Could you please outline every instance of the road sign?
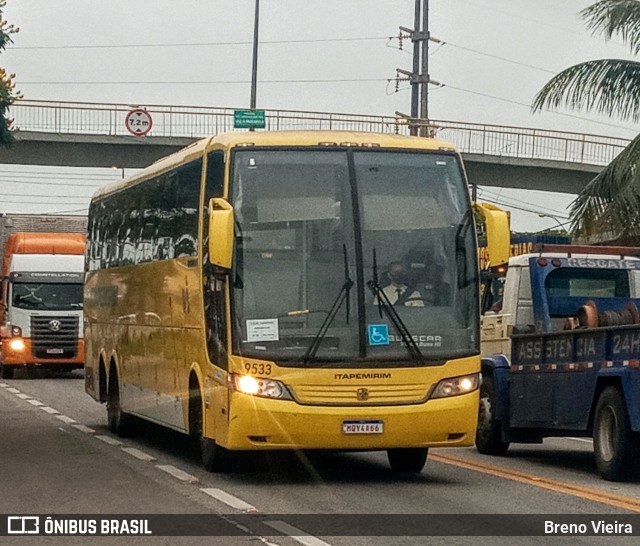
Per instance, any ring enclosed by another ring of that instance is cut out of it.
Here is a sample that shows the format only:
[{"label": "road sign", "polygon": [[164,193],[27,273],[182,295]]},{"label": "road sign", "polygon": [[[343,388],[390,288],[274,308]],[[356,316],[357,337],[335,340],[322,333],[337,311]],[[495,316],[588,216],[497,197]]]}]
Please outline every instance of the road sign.
[{"label": "road sign", "polygon": [[146,110],[140,109],[135,109],[128,112],[125,121],[125,125],[128,131],[137,136],[145,136],[150,132],[153,124],[151,116]]},{"label": "road sign", "polygon": [[265,128],[266,124],[265,117],[265,110],[234,110],[234,128]]}]

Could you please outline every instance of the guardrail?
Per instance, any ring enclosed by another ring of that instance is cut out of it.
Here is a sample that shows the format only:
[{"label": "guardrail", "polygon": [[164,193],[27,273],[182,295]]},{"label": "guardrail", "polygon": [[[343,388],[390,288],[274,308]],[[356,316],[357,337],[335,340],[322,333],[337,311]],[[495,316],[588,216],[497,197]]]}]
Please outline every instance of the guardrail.
[{"label": "guardrail", "polygon": [[[626,139],[588,134],[544,130],[538,129],[436,120],[422,121],[399,116],[378,116],[355,114],[286,110],[265,110],[266,130],[324,129],[409,134],[411,126],[418,126],[422,132],[454,144],[462,152],[506,157],[540,159],[599,165],[607,165],[630,141]],[[59,102],[32,100],[22,100],[11,106],[11,114],[14,118],[14,127],[18,130],[54,133],[120,136],[130,135],[125,124],[126,115],[133,109],[145,109],[151,117],[153,125],[147,137],[200,137],[234,130],[234,108],[86,103],[82,102]]]}]

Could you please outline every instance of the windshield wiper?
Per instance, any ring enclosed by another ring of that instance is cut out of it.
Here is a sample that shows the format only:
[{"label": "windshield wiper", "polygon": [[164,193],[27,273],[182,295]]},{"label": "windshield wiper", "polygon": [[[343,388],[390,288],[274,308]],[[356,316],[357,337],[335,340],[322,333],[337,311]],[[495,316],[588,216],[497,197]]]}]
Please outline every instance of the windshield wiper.
[{"label": "windshield wiper", "polygon": [[380,286],[378,276],[376,251],[374,247],[373,252],[373,265],[372,280],[367,281],[367,286],[369,287],[378,303],[378,309],[381,319],[384,311],[388,318],[400,335],[402,340],[406,346],[408,351],[412,358],[424,364],[424,357],[410,332],[393,305],[388,298],[384,291]]},{"label": "windshield wiper", "polygon": [[346,245],[343,244],[344,270],[345,276],[345,280],[340,290],[318,332],[314,337],[304,356],[303,361],[306,364],[313,360],[327,331],[345,300],[347,301],[346,314],[346,323],[349,324],[350,312],[350,291],[354,284],[353,280],[350,278]]}]

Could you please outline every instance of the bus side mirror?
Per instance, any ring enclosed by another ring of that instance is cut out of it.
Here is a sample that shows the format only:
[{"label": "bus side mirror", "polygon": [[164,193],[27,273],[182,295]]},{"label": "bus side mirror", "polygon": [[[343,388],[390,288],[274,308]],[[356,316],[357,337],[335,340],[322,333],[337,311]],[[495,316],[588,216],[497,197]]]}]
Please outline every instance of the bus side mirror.
[{"label": "bus side mirror", "polygon": [[234,233],[234,214],[233,207],[225,200],[221,198],[212,198],[209,202],[209,257],[210,263],[221,268],[230,269],[232,265]]}]

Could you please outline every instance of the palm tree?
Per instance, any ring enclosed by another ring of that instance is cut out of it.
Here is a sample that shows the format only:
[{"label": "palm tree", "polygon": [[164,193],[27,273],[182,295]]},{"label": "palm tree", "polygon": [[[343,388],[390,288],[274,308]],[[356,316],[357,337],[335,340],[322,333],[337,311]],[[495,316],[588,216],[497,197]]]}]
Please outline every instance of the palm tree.
[{"label": "palm tree", "polygon": [[[640,134],[612,162],[583,189],[574,201],[571,208],[572,230],[576,234],[588,237],[594,235],[614,237],[620,243],[640,244]],[[640,121],[640,62],[620,59],[600,59],[581,63],[564,70],[552,78],[536,95],[532,107],[534,111],[562,106],[607,114],[626,120]],[[586,20],[587,28],[595,34],[603,34],[607,41],[616,35],[628,44],[634,56],[640,54],[640,0],[600,0],[580,12],[581,17]]]}]

